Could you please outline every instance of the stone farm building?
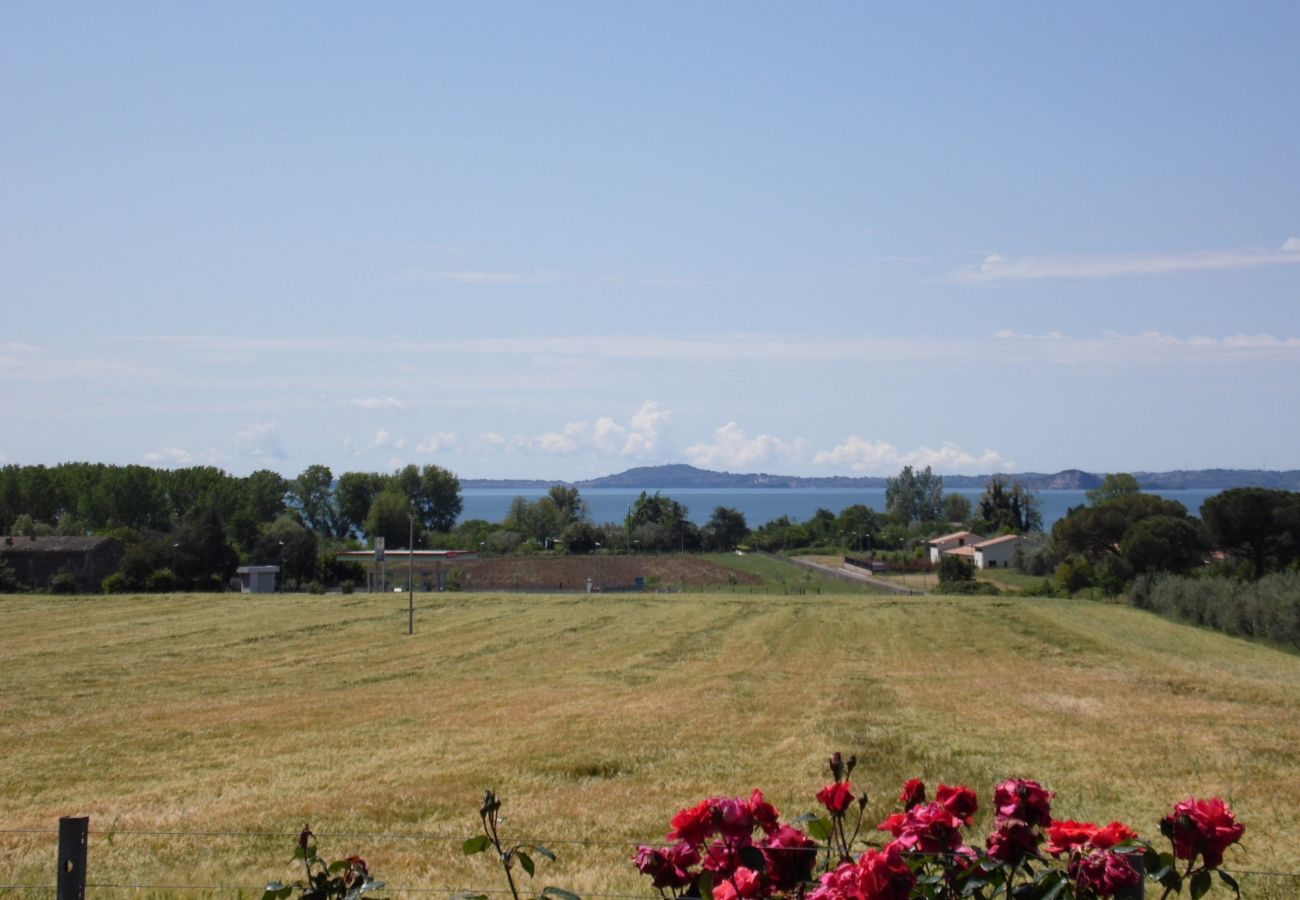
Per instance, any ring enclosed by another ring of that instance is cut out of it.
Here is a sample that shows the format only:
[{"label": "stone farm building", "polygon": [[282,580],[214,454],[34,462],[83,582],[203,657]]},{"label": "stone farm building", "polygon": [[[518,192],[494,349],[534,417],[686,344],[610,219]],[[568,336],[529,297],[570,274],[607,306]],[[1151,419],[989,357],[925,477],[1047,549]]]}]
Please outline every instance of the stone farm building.
[{"label": "stone farm building", "polygon": [[989,539],[970,531],[961,531],[931,539],[928,543],[931,563],[938,563],[943,556],[951,555],[969,560],[978,569],[1010,567],[1022,540],[1021,536],[1010,534]]},{"label": "stone farm building", "polygon": [[104,578],[118,569],[125,551],[123,545],[114,538],[74,536],[46,536],[36,537],[13,535],[0,537],[0,561],[12,568],[20,585],[35,588],[47,587],[53,576],[65,572],[73,575],[79,592],[96,592],[100,590]]}]

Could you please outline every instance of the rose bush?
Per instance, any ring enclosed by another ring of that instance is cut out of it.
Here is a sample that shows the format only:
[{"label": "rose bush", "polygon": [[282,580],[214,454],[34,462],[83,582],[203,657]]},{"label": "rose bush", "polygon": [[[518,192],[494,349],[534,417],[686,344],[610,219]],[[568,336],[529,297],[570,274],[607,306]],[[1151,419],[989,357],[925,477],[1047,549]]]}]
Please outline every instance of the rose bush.
[{"label": "rose bush", "polygon": [[978,847],[965,837],[979,809],[978,797],[971,787],[940,784],[931,802],[921,779],[909,779],[898,796],[899,808],[867,834],[886,834],[888,839],[860,840],[868,798],[848,780],[857,760],[836,754],[828,761],[833,780],[815,793],[823,813],[808,813],[787,824],[758,789],[747,799],[714,796],[680,812],[672,818],[667,847],[640,846],[634,863],[664,898],[714,900],[942,900],[946,898],[1088,900],[1128,896],[1147,876],[1163,888],[1162,899],[1188,890],[1194,899],[1210,891],[1215,870],[1223,884],[1240,896],[1238,883],[1220,869],[1226,849],[1241,839],[1244,830],[1223,800],[1185,800],[1160,822],[1160,830],[1172,842],[1172,852],[1159,853],[1119,820],[1103,825],[1052,817],[1053,793],[1034,780],[1014,778],[993,787],[994,829]]}]

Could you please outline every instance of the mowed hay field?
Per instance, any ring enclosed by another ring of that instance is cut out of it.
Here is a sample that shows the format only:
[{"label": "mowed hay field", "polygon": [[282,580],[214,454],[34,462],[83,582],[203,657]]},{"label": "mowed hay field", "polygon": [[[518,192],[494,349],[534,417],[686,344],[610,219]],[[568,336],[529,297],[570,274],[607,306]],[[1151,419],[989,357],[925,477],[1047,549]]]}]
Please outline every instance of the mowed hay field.
[{"label": "mowed hay field", "polygon": [[[971,840],[983,840],[992,785],[1006,776],[1034,777],[1057,792],[1057,816],[1105,821],[1120,817],[1153,838],[1164,810],[1190,794],[1229,797],[1248,829],[1244,849],[1229,852],[1230,869],[1300,872],[1300,658],[1112,605],[1039,599],[843,596],[618,595],[417,595],[417,634],[407,637],[405,595],[303,596],[8,597],[0,600],[0,884],[51,884],[55,835],[15,833],[19,829],[54,829],[59,815],[91,816],[90,882],[159,885],[130,895],[200,895],[174,885],[255,886],[292,875],[290,837],[143,834],[126,832],[294,832],[306,821],[324,835],[383,833],[383,837],[322,837],[326,855],[362,854],[392,887],[426,890],[503,887],[487,857],[462,858],[458,843],[475,832],[483,788],[504,795],[511,833],[550,842],[561,860],[540,865],[537,881],[587,893],[652,893],[629,864],[635,841],[661,840],[675,811],[708,795],[762,789],[789,819],[813,808],[829,751],[858,754],[855,783],[872,793],[871,815],[884,817],[906,777],[971,784],[984,805]],[[1300,881],[1245,875],[1242,884],[1250,897],[1300,896]]]}]

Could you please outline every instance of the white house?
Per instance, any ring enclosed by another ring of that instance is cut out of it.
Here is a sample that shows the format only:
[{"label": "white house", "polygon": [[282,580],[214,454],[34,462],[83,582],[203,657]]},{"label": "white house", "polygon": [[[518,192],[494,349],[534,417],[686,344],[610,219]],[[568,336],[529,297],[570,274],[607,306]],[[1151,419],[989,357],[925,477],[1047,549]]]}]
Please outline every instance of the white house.
[{"label": "white house", "polygon": [[1017,548],[1021,545],[1022,540],[1019,535],[1010,534],[980,542],[973,545],[973,557],[975,566],[979,569],[992,568],[1006,568],[1012,565]]},{"label": "white house", "polygon": [[236,570],[240,581],[241,593],[274,593],[276,589],[276,576],[280,570],[280,566],[270,565],[256,565],[252,566],[241,566]]},{"label": "white house", "polygon": [[934,538],[927,542],[929,546],[930,562],[934,564],[938,563],[943,555],[964,547],[975,545],[985,540],[981,535],[970,531],[961,531],[945,535]]}]

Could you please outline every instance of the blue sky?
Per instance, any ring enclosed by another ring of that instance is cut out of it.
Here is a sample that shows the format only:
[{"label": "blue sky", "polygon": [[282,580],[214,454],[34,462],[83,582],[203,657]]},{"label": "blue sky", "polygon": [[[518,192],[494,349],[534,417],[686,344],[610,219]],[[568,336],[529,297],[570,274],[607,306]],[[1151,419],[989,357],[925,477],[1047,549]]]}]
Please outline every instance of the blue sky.
[{"label": "blue sky", "polygon": [[549,3],[0,5],[0,462],[86,460],[297,471],[320,461],[339,471],[436,462],[466,477],[585,477],[663,461],[798,474],[891,474],[907,463],[960,472],[1300,466],[1300,4],[635,4]]}]

